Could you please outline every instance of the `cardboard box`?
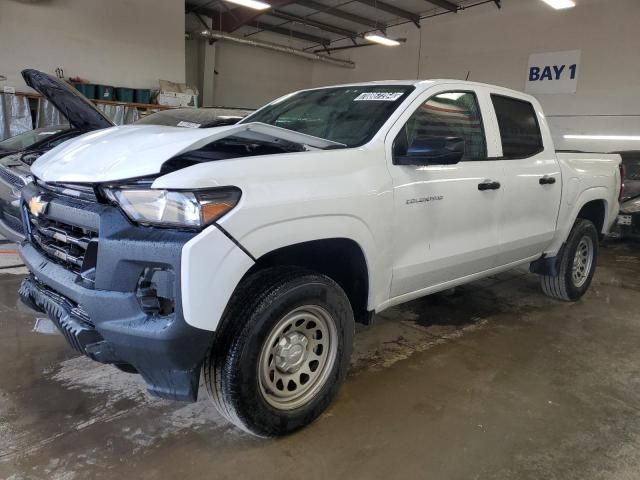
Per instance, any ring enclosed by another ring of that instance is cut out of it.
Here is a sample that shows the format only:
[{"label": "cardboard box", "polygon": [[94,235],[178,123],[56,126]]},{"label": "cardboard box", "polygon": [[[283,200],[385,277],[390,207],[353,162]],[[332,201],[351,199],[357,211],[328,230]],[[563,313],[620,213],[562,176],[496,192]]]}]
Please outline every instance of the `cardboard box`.
[{"label": "cardboard box", "polygon": [[176,83],[163,80],[159,80],[160,90],[157,99],[157,103],[161,105],[176,107],[198,107],[198,91],[189,87],[185,84]]},{"label": "cardboard box", "polygon": [[166,92],[160,91],[157,98],[157,104],[174,107],[197,107],[198,103],[198,95],[194,94],[190,94],[175,92]]}]

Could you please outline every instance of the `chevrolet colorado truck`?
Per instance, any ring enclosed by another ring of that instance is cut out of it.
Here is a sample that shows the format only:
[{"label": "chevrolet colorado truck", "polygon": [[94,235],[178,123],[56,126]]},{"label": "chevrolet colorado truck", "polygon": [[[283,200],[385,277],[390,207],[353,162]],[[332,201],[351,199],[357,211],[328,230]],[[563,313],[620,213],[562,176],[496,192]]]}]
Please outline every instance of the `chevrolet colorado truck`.
[{"label": "chevrolet colorado truck", "polygon": [[115,127],[85,134],[42,155],[32,167],[33,181],[23,189],[21,207],[27,239],[19,249],[30,272],[19,289],[24,303],[49,315],[72,347],[91,358],[141,375],[152,394],[175,400],[196,401],[201,376],[220,413],[242,429],[263,437],[287,434],[310,423],[330,404],[347,372],[355,322],[367,323],[375,312],[524,264],[541,277],[542,291],[559,300],[576,301],[588,290],[596,265],[599,238],[617,218],[621,185],[619,155],[556,152],[541,106],[533,97],[499,87],[452,80],[371,82],[294,92],[274,101],[233,126],[188,130],[146,125]]}]

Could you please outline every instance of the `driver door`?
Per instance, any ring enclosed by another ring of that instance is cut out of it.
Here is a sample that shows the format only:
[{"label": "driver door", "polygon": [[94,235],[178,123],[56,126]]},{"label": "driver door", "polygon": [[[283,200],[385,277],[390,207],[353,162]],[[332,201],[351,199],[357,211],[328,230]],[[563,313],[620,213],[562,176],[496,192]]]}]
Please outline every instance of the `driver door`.
[{"label": "driver door", "polygon": [[[490,94],[481,87],[475,87],[471,91],[468,85],[448,84],[429,90],[408,109],[390,131],[385,146],[388,155],[394,193],[394,221],[392,254],[393,272],[391,290],[391,298],[418,292],[422,293],[495,267],[499,242],[499,217],[503,191],[501,187],[504,178],[500,161],[487,159],[496,155],[496,145],[487,143],[484,126],[494,124],[493,112],[488,103]],[[430,146],[442,145],[446,148],[464,142],[464,154],[453,160],[436,152],[428,152]],[[423,158],[412,165],[411,157],[426,151],[429,162]]]}]

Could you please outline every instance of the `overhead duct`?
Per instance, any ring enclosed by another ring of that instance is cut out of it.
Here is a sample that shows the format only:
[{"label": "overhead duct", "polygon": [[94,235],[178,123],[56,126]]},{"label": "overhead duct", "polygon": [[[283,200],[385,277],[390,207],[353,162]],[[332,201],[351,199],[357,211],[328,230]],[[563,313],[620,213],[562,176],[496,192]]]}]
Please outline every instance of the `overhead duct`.
[{"label": "overhead duct", "polygon": [[296,56],[310,60],[323,62],[344,68],[355,68],[355,63],[352,61],[334,58],[316,53],[301,50],[291,47],[274,43],[255,40],[236,36],[226,33],[218,31],[210,31],[206,32],[191,33],[191,37],[201,37],[205,39],[222,40],[233,42],[250,46],[267,49]]}]

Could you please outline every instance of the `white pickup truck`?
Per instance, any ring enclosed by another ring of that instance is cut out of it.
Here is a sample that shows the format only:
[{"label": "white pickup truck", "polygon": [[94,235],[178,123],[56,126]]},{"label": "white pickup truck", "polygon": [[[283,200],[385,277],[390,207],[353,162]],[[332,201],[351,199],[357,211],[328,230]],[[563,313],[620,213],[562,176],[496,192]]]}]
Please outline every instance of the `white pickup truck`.
[{"label": "white pickup truck", "polygon": [[451,80],[373,82],[300,91],[279,98],[234,126],[192,130],[158,126],[115,127],[85,134],[46,153],[31,168],[35,179],[22,192],[22,209],[27,238],[20,250],[30,273],[20,288],[22,300],[49,315],[75,349],[96,360],[141,374],[153,395],[195,402],[201,373],[219,412],[240,427],[259,436],[283,435],[307,425],[330,404],[347,372],[355,321],[367,323],[376,311],[524,264],[541,276],[543,292],[559,300],[576,301],[588,290],[596,265],[599,235],[607,232],[616,217],[621,184],[619,156],[582,153],[556,153],[542,109],[533,97],[499,87]]}]

